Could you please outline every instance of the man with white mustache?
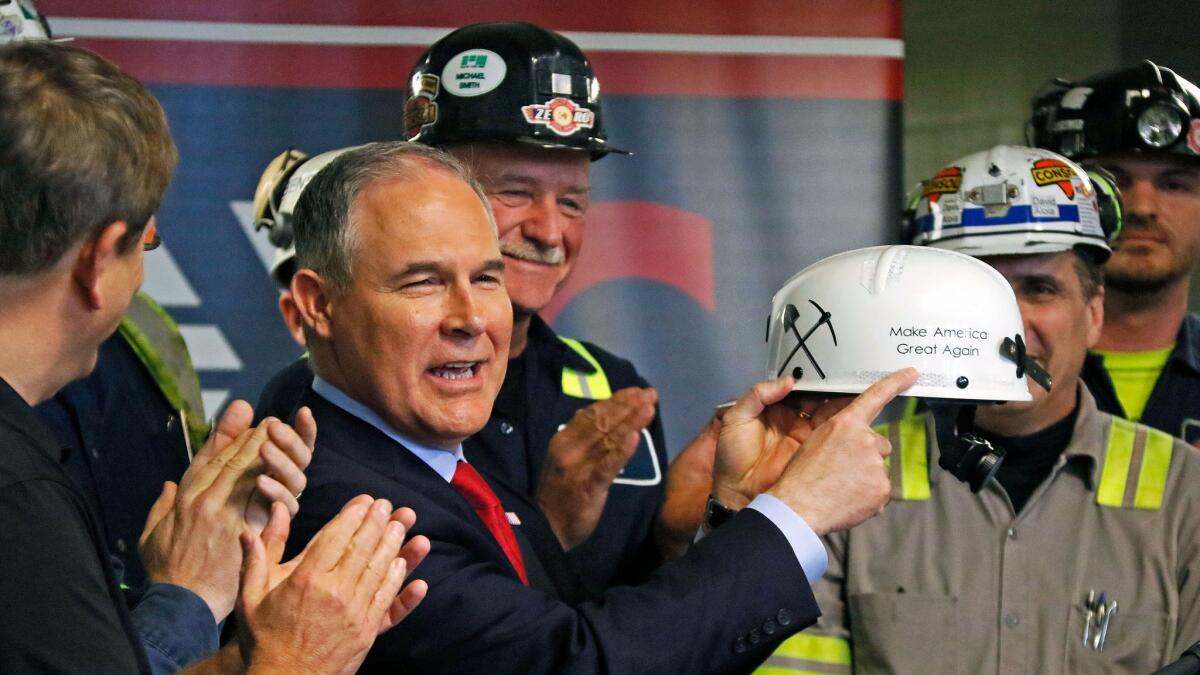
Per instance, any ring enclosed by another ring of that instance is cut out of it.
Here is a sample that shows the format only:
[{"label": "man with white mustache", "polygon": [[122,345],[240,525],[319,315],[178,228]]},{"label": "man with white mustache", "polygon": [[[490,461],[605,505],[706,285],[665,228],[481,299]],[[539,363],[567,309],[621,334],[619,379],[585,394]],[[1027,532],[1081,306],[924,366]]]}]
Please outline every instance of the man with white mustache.
[{"label": "man with white mustache", "polygon": [[[616,150],[607,146],[597,83],[586,56],[567,38],[529,23],[488,23],[461,28],[432,45],[413,70],[405,118],[410,140],[446,149],[469,168],[488,194],[498,227],[514,321],[508,371],[488,425],[465,444],[466,455],[494,476],[533,498],[549,520],[560,545],[568,552],[589,592],[637,580],[660,562],[651,532],[663,498],[667,458],[655,392],[629,362],[589,343],[559,337],[539,315],[574,269],[582,245],[590,194],[590,163]],[[465,75],[487,92],[459,82]],[[547,92],[543,79],[558,88]],[[536,111],[548,112],[550,120],[537,116]]]}]

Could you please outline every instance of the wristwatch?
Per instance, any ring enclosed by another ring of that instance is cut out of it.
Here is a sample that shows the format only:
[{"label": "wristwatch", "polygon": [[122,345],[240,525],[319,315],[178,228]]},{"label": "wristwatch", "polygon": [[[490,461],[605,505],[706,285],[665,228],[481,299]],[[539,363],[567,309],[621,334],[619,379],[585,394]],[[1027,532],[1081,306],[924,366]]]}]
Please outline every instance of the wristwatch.
[{"label": "wristwatch", "polygon": [[727,507],[717,500],[714,496],[710,495],[707,500],[703,520],[703,527],[706,532],[710,532],[722,525],[733,517],[738,512]]}]

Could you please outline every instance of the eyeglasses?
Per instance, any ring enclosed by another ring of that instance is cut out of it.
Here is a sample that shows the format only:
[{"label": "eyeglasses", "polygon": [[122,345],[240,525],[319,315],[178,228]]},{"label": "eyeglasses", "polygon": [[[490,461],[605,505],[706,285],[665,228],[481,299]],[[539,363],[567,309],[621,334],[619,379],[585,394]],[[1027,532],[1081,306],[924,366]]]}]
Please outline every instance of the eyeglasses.
[{"label": "eyeglasses", "polygon": [[161,245],[162,241],[157,232],[157,228],[156,223],[150,222],[144,230],[142,241],[143,251],[151,251],[157,248]]}]

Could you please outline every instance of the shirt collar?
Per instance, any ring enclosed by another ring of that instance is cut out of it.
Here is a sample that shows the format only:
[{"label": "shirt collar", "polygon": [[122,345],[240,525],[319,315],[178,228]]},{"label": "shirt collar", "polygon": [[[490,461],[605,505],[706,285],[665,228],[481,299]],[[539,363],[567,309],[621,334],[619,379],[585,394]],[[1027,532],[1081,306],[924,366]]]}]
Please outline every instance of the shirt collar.
[{"label": "shirt collar", "polygon": [[1106,451],[1105,437],[1109,425],[1103,421],[1108,415],[1099,410],[1091,393],[1081,380],[1078,385],[1078,412],[1071,440],[1063,454],[1063,461],[1077,461],[1081,469],[1080,474],[1089,489],[1095,490],[1098,480],[1097,471],[1103,464]]},{"label": "shirt collar", "polygon": [[1172,361],[1177,360],[1182,362],[1195,373],[1200,373],[1200,316],[1190,313],[1185,316],[1176,339],[1176,345],[1171,357]]},{"label": "shirt collar", "polygon": [[[1089,489],[1094,491],[1097,481],[1096,470],[1103,462],[1107,425],[1098,423],[1096,417],[1106,415],[1098,409],[1094,398],[1081,379],[1076,385],[1079,398],[1078,403],[1078,410],[1071,438],[1063,452],[1057,465],[1055,471],[1065,463],[1070,462],[1078,464],[1080,468],[1079,474]],[[936,456],[930,457],[928,470],[931,483],[936,484],[944,472],[937,460],[941,452],[939,447]],[[926,413],[929,417],[927,432],[936,436],[931,413]]]},{"label": "shirt collar", "polygon": [[459,461],[465,461],[461,443],[451,449],[435,447],[420,443],[401,433],[374,411],[351,397],[318,376],[314,376],[312,387],[313,391],[346,412],[369,424],[411,452],[425,463],[447,482],[451,481]]},{"label": "shirt collar", "polygon": [[62,464],[64,457],[64,449],[28,403],[4,379],[0,377],[0,423],[10,427],[35,441],[38,446],[48,454],[55,463]]}]

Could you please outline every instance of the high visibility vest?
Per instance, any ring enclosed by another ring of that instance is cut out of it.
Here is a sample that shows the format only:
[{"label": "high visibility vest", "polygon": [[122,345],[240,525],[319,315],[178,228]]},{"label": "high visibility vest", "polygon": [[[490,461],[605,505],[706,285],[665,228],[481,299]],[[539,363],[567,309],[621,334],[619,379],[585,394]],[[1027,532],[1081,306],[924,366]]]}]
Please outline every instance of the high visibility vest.
[{"label": "high visibility vest", "polygon": [[[1096,501],[1100,506],[1157,510],[1161,507],[1175,440],[1168,433],[1113,416],[1108,431],[1105,457],[1096,493]],[[927,422],[928,416],[907,416],[888,424],[875,427],[876,431],[889,439],[894,451],[887,461],[891,475],[893,500],[922,501],[931,499],[928,469]],[[770,662],[755,671],[755,675],[791,675],[851,671],[853,662],[849,640],[816,634],[800,633],[783,642],[770,658]]]},{"label": "high visibility vest", "polygon": [[599,363],[591,353],[577,340],[560,336],[559,339],[594,367],[594,372],[588,373],[580,371],[564,366],[561,376],[561,382],[562,392],[570,397],[598,400],[612,398],[612,391],[607,377]]},{"label": "high visibility vest", "polygon": [[197,451],[207,438],[210,429],[203,408],[200,384],[182,336],[176,324],[162,307],[147,294],[138,291],[120,324],[119,331],[147,370],[171,407],[180,413],[185,426],[190,453]]},{"label": "high visibility vest", "polygon": [[[1106,451],[1096,495],[1096,502],[1101,506],[1158,510],[1161,506],[1175,440],[1168,433],[1112,415],[1107,436]],[[893,487],[892,498],[909,501],[928,500],[930,496],[928,477],[927,416],[903,418],[875,430],[889,438],[894,452],[888,459]]]}]

